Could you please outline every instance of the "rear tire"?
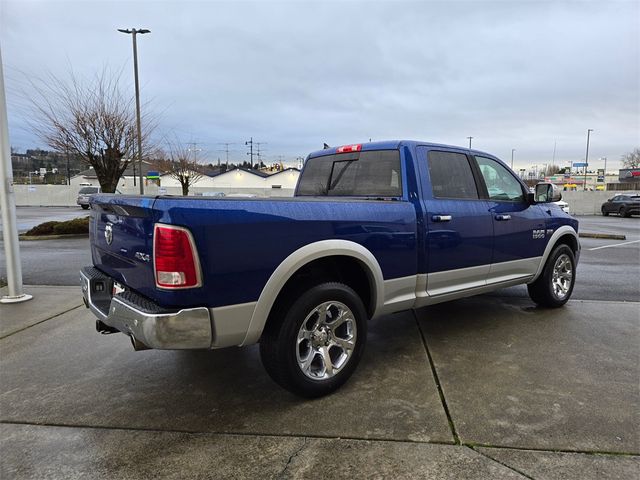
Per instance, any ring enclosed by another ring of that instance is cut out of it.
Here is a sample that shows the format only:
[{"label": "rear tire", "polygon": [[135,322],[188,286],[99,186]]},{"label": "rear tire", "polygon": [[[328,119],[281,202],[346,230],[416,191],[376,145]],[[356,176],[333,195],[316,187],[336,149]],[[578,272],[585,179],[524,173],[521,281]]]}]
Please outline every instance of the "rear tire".
[{"label": "rear tire", "polygon": [[83,210],[89,209],[89,205],[81,205],[82,209],[85,209]]},{"label": "rear tire", "polygon": [[266,371],[277,384],[297,395],[309,398],[320,397],[333,392],[346,382],[355,370],[364,351],[367,332],[367,315],[363,302],[353,289],[343,283],[329,282],[314,286],[299,295],[292,295],[292,301],[278,308],[271,316],[260,341],[261,358]]},{"label": "rear tire", "polygon": [[575,282],[576,263],[574,254],[570,247],[564,244],[560,244],[554,248],[546,263],[540,276],[532,283],[527,285],[530,298],[541,307],[556,308],[563,306],[569,299],[572,293]]},{"label": "rear tire", "polygon": [[620,216],[626,218],[630,216],[627,211],[625,207],[621,207],[619,213]]}]

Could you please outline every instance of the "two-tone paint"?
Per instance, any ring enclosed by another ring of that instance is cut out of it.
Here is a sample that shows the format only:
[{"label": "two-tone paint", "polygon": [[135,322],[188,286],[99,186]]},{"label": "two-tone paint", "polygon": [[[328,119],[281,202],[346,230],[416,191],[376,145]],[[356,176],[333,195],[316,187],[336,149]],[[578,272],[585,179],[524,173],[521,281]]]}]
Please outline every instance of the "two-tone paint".
[{"label": "two-tone paint", "polygon": [[[300,268],[312,261],[331,256],[352,257],[366,273],[370,289],[370,314],[374,316],[476,294],[515,284],[531,282],[539,275],[546,259],[557,242],[567,243],[579,254],[578,222],[553,204],[492,201],[484,191],[478,200],[442,200],[433,197],[427,165],[427,155],[430,150],[447,151],[498,159],[488,153],[423,142],[395,141],[364,144],[361,151],[397,149],[400,153],[403,193],[397,199],[302,197],[276,199],[232,199],[180,197],[134,197],[101,195],[94,198],[90,231],[93,263],[100,271],[162,307],[177,309],[204,307],[210,310],[212,325],[212,348],[257,342],[275,300],[285,284]],[[192,233],[201,264],[202,287],[172,291],[156,288],[151,261],[154,225],[159,223],[186,227]],[[312,153],[308,158],[336,154],[336,148]],[[107,244],[104,233],[108,224],[112,232],[112,244]]]}]

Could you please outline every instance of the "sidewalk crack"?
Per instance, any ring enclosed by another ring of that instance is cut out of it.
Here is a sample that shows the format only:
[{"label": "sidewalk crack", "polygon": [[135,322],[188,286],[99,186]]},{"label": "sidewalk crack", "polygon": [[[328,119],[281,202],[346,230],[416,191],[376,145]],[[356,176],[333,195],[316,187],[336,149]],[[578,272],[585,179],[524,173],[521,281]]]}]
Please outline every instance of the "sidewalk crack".
[{"label": "sidewalk crack", "polygon": [[19,333],[39,325],[50,320],[57,318],[67,313],[80,308],[84,305],[79,304],[61,312],[32,324],[19,329],[8,333],[2,336],[0,336],[0,340],[2,340]]},{"label": "sidewalk crack", "polygon": [[442,386],[439,379],[437,371],[426,340],[426,337],[420,325],[420,323],[415,310],[411,310],[415,319],[429,363],[436,385],[439,396],[444,410],[456,445],[460,445],[462,444],[458,434],[446,400]]},{"label": "sidewalk crack", "polygon": [[290,465],[295,458],[306,448],[307,444],[307,437],[303,437],[303,444],[298,448],[290,455],[284,468],[280,473],[277,478],[281,479],[284,478],[287,471]]},{"label": "sidewalk crack", "polygon": [[503,462],[498,460],[483,452],[477,450],[471,446],[465,445],[465,447],[486,458],[520,475],[521,475],[530,480],[535,480],[535,478]]}]

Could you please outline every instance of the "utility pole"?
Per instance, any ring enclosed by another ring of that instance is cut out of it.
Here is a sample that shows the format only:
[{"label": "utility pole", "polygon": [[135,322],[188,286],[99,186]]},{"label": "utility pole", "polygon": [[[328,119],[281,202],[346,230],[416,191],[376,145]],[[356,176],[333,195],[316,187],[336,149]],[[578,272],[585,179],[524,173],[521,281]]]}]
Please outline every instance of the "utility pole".
[{"label": "utility pole", "polygon": [[264,142],[255,142],[257,152],[256,154],[258,158],[257,163],[257,169],[259,169],[262,162],[261,157],[262,159],[262,154],[260,149],[260,145],[265,145],[268,143]]},{"label": "utility pole", "polygon": [[251,151],[246,154],[249,155],[250,155],[250,167],[252,170],[253,166],[253,145],[254,143],[252,138],[251,136],[249,141],[245,141],[245,146],[249,144],[250,150]]},{"label": "utility pole", "polygon": [[192,148],[188,148],[189,153],[190,152],[193,152],[194,158],[194,163],[197,163],[198,159],[197,158],[197,153],[200,151],[202,151],[202,149],[197,148],[198,143],[196,142],[190,142],[186,144],[192,146]]},{"label": "utility pole", "polygon": [[143,34],[150,33],[150,30],[146,29],[134,29],[118,29],[119,32],[133,35],[132,36],[133,46],[134,68],[135,91],[136,103],[137,130],[137,134],[139,170],[140,194],[144,195],[142,159],[142,148],[141,125],[140,103],[139,92],[138,68],[137,53],[137,45],[136,38],[137,34]]},{"label": "utility pole", "polygon": [[511,168],[513,171],[514,161],[514,152],[517,150],[513,148],[511,150]]},{"label": "utility pole", "polygon": [[587,188],[586,186],[587,176],[588,156],[589,151],[590,133],[594,130],[592,129],[588,129],[587,132],[586,154],[585,156],[584,177],[584,183],[583,187],[585,192]]},{"label": "utility pole", "polygon": [[65,144],[66,163],[67,175],[67,184],[69,187],[70,183],[70,174],[69,155],[69,151],[68,144]]},{"label": "utility pole", "polygon": [[22,275],[16,216],[15,195],[13,184],[13,172],[11,163],[10,142],[7,122],[8,122],[2,62],[2,58],[0,53],[0,210],[2,214],[2,223],[7,277],[8,295],[0,297],[0,303],[15,303],[27,301],[34,297],[23,292]]},{"label": "utility pole", "polygon": [[226,142],[217,143],[220,145],[224,145],[226,147],[222,150],[218,150],[225,152],[226,164],[228,170],[229,160],[229,146],[231,145],[235,145],[235,143]]},{"label": "utility pole", "polygon": [[472,141],[472,139],[475,137],[469,136],[467,137],[466,137],[469,141],[469,149],[471,149]]}]

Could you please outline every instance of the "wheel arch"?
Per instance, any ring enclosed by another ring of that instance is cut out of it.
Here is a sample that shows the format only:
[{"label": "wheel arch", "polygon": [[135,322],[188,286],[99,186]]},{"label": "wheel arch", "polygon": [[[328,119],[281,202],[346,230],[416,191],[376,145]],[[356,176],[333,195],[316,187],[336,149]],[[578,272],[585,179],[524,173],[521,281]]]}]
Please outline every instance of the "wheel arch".
[{"label": "wheel arch", "polygon": [[573,251],[577,260],[580,248],[579,238],[577,233],[571,226],[565,225],[557,229],[553,234],[549,240],[546,247],[536,273],[530,283],[536,280],[540,276],[549,257],[555,247],[560,244],[565,244]]},{"label": "wheel arch", "polygon": [[[304,246],[289,255],[276,269],[272,274],[263,289],[257,302],[244,340],[241,345],[254,343],[258,341],[266,324],[270,314],[281,294],[286,292],[287,286],[296,279],[298,274],[310,273],[318,270],[327,273],[337,270],[350,279],[357,278],[358,272],[351,269],[356,268],[366,276],[367,282],[366,288],[360,281],[355,285],[349,285],[362,297],[369,316],[373,317],[384,301],[384,281],[381,268],[376,259],[370,251],[358,243],[345,240],[324,240]],[[332,275],[326,275],[327,280],[339,280]]]}]

